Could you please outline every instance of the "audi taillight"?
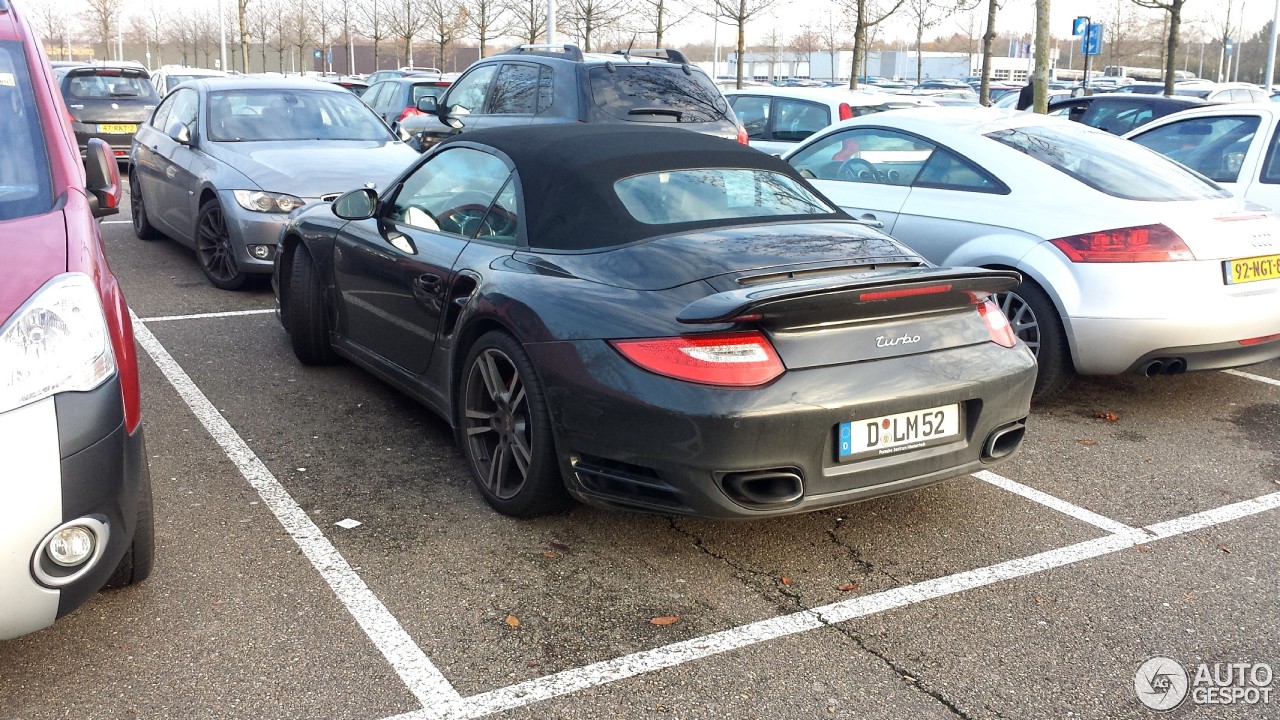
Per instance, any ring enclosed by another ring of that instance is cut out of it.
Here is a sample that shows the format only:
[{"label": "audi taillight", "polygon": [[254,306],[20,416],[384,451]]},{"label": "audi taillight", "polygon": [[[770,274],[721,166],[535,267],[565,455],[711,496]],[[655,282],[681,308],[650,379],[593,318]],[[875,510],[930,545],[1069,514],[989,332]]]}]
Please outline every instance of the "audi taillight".
[{"label": "audi taillight", "polygon": [[415,106],[408,106],[403,111],[396,121],[399,122],[409,117],[415,116],[423,114]]},{"label": "audi taillight", "polygon": [[628,360],[649,372],[685,381],[716,386],[745,387],[762,385],[779,377],[786,369],[767,337],[757,331],[746,331],[675,337],[611,341],[612,345]]},{"label": "audi taillight", "polygon": [[838,110],[838,115],[840,120],[847,120],[853,118],[853,112],[851,106],[847,103],[840,103]]},{"label": "audi taillight", "polygon": [[1006,348],[1013,348],[1016,344],[1017,338],[1006,316],[991,298],[986,298],[977,304],[977,308],[985,323],[992,341]]},{"label": "audi taillight", "polygon": [[737,140],[740,144],[749,145],[749,137],[746,128],[741,124],[737,124]]},{"label": "audi taillight", "polygon": [[1176,233],[1162,224],[1156,224],[1075,235],[1051,240],[1052,244],[1062,251],[1072,262],[1105,263],[1154,262],[1190,260],[1195,259],[1191,251]]}]

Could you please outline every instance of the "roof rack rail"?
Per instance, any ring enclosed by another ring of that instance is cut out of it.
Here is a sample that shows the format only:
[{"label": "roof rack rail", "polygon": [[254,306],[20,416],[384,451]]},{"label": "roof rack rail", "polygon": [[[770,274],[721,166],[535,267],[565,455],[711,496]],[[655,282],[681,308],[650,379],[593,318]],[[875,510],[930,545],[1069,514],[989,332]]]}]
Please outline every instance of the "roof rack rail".
[{"label": "roof rack rail", "polygon": [[621,55],[629,59],[633,56],[658,59],[680,64],[690,64],[687,58],[681,51],[673,49],[651,48],[635,48],[637,49],[616,50],[612,53],[616,55]]},{"label": "roof rack rail", "polygon": [[578,46],[571,44],[522,44],[507,50],[502,54],[528,54],[552,57],[559,57],[574,61],[583,61],[583,53]]}]

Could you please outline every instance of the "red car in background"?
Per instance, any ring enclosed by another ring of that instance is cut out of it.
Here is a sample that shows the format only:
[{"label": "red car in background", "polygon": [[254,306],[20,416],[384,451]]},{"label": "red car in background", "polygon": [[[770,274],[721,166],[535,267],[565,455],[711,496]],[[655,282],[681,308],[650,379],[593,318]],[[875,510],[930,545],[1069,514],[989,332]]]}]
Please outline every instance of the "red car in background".
[{"label": "red car in background", "polygon": [[146,578],[152,568],[153,532],[150,480],[144,445],[137,360],[128,307],[107,262],[96,218],[117,212],[121,189],[118,165],[102,139],[88,140],[84,162],[48,63],[32,29],[8,0],[0,0],[0,273],[0,457],[4,468],[0,485],[0,640],[43,629],[79,606],[104,587],[131,584]]}]

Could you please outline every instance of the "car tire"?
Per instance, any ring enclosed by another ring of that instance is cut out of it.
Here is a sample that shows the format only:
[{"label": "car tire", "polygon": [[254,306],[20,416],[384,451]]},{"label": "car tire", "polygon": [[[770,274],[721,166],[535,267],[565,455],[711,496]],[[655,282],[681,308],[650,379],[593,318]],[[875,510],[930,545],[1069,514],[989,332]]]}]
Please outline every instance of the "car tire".
[{"label": "car tire", "polygon": [[136,171],[130,171],[129,176],[130,205],[132,224],[136,237],[143,240],[155,240],[164,237],[149,221],[145,208],[140,184],[137,179]]},{"label": "car tire", "polygon": [[458,392],[457,419],[463,452],[471,468],[474,481],[487,502],[500,513],[516,517],[533,517],[564,510],[571,502],[560,471],[551,430],[549,414],[541,386],[530,360],[517,341],[505,332],[493,331],[481,337],[468,352]]},{"label": "car tire", "polygon": [[213,285],[223,290],[240,290],[248,283],[249,275],[239,268],[235,255],[235,248],[226,225],[224,213],[219,201],[211,199],[200,206],[196,227],[196,252],[198,261],[203,272]]},{"label": "car tire", "polygon": [[337,362],[338,358],[331,345],[328,318],[324,305],[323,293],[313,259],[305,246],[300,244],[291,252],[282,311],[283,318],[296,358],[305,365],[329,365]]},{"label": "car tire", "polygon": [[145,461],[147,456],[144,442],[142,454],[142,473],[139,486],[134,533],[130,546],[104,587],[108,589],[124,587],[141,582],[151,575],[154,556],[154,522],[152,488],[149,471]]},{"label": "car tire", "polygon": [[1074,368],[1060,315],[1047,293],[1032,281],[1025,279],[1018,287],[1011,291],[999,295],[997,301],[1017,336],[1024,341],[1036,356],[1038,368],[1032,401],[1044,400],[1064,390],[1075,376]]}]

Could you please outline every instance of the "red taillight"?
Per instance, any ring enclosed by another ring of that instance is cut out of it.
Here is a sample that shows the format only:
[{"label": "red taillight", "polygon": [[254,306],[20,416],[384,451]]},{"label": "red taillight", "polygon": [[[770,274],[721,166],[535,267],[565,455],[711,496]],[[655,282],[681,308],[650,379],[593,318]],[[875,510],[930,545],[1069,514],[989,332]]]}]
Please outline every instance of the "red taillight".
[{"label": "red taillight", "polygon": [[853,114],[851,106],[847,103],[840,103],[838,110],[838,115],[840,120],[847,120],[852,118]]},{"label": "red taillight", "polygon": [[1249,346],[1261,344],[1279,339],[1280,339],[1280,333],[1271,335],[1247,339],[1245,339],[1238,341],[1240,345]]},{"label": "red taillight", "polygon": [[416,116],[424,114],[414,106],[410,106],[405,108],[397,120],[398,123],[408,117]]},{"label": "red taillight", "polygon": [[1114,263],[1195,260],[1193,254],[1177,234],[1163,224],[1132,227],[1065,237],[1051,240],[1052,244],[1059,248],[1073,262]]},{"label": "red taillight", "polygon": [[945,293],[950,292],[953,286],[949,284],[901,288],[879,291],[862,292],[859,296],[859,301],[864,302],[885,300]]},{"label": "red taillight", "polygon": [[610,341],[612,345],[626,358],[647,371],[685,381],[718,386],[747,387],[765,384],[775,379],[786,370],[768,339],[759,331],[748,331],[676,337]]},{"label": "red taillight", "polygon": [[1013,348],[1016,344],[1017,338],[1007,318],[991,298],[987,298],[977,305],[979,313],[983,318],[988,330],[992,341],[1006,348]]},{"label": "red taillight", "polygon": [[737,140],[740,144],[749,145],[749,137],[746,128],[741,123],[737,127]]}]

